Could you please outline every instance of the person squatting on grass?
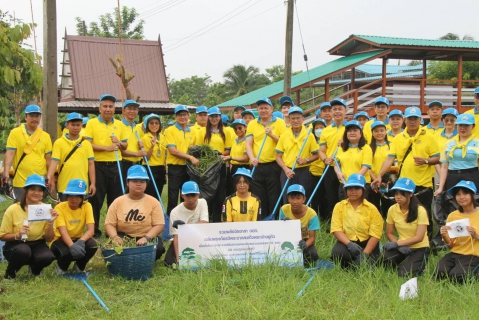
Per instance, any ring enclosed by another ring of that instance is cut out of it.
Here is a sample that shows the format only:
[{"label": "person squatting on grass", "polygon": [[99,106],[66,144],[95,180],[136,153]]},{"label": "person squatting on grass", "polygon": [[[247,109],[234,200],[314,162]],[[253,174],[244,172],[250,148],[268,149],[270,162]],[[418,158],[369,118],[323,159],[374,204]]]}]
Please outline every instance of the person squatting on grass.
[{"label": "person squatting on grass", "polygon": [[[424,270],[429,257],[429,239],[427,235],[427,226],[429,223],[426,211],[414,194],[415,190],[415,185],[412,180],[405,178],[400,178],[391,190],[393,191],[396,202],[388,211],[387,218],[386,234],[389,242],[385,243],[384,248],[383,256],[385,264],[397,268],[398,276],[403,277],[418,277]],[[399,241],[395,235],[396,230],[399,236]]]},{"label": "person squatting on grass", "polygon": [[[165,223],[163,211],[159,202],[157,199],[145,193],[149,179],[146,169],[140,165],[132,165],[128,171],[126,179],[127,179],[128,193],[116,199],[108,209],[105,221],[105,230],[110,239],[121,246],[124,238],[136,239],[136,246],[143,246],[153,241],[163,231]],[[156,260],[158,260],[165,251],[163,243],[160,239],[156,239],[157,244],[156,253]]]},{"label": "person squatting on grass", "polygon": [[87,263],[94,255],[97,250],[97,242],[92,238],[94,235],[94,218],[91,204],[85,201],[86,191],[87,186],[86,182],[80,179],[73,179],[69,181],[67,186],[63,193],[66,198],[66,202],[59,203],[55,208],[59,215],[55,222],[55,235],[53,240],[50,244],[50,248],[57,260],[55,267],[56,273],[60,275],[67,271],[72,261],[76,261],[73,267],[73,271],[78,272],[83,272]]},{"label": "person squatting on grass", "polygon": [[305,188],[298,184],[294,184],[287,188],[287,198],[289,203],[282,206],[280,210],[279,217],[280,220],[300,220],[301,230],[301,239],[298,246],[302,249],[304,262],[307,267],[314,265],[319,258],[316,248],[314,244],[316,237],[316,233],[319,229],[319,220],[315,211],[311,208],[305,205],[306,197]]},{"label": "person squatting on grass", "polygon": [[49,249],[46,243],[51,241],[54,237],[54,231],[53,224],[58,215],[56,209],[51,209],[51,221],[37,221],[28,223],[28,205],[41,205],[47,190],[45,183],[45,179],[37,174],[33,174],[27,177],[19,202],[15,203],[8,207],[4,214],[0,228],[0,240],[7,242],[3,248],[3,254],[8,262],[4,278],[7,279],[15,279],[17,273],[23,265],[28,265],[28,273],[35,276],[40,276],[43,269],[49,265],[55,260],[55,256]]},{"label": "person squatting on grass", "polygon": [[331,252],[331,260],[340,262],[342,268],[346,268],[353,264],[359,266],[369,255],[374,261],[379,255],[379,241],[382,235],[384,222],[377,208],[371,203],[364,199],[364,192],[366,182],[364,176],[357,174],[351,174],[344,186],[347,198],[336,204],[333,211],[330,233],[336,237],[337,241]]},{"label": "person squatting on grass", "polygon": [[181,197],[183,198],[183,202],[173,209],[170,215],[170,233],[173,237],[173,241],[167,251],[165,258],[165,263],[169,266],[171,266],[179,261],[178,236],[178,226],[185,224],[208,223],[208,207],[205,199],[199,199],[200,195],[200,190],[198,184],[192,180],[184,183],[181,189]]},{"label": "person squatting on grass", "polygon": [[223,222],[234,222],[257,221],[259,214],[260,216],[261,204],[260,199],[251,193],[250,190],[252,179],[250,170],[243,168],[238,168],[233,176],[233,181],[236,188],[236,192],[226,198],[223,206],[222,219]]},{"label": "person squatting on grass", "polygon": [[455,198],[459,205],[459,209],[448,215],[447,223],[457,220],[469,218],[470,225],[466,227],[467,232],[471,235],[454,238],[450,238],[447,230],[451,230],[451,226],[442,226],[440,232],[444,241],[451,251],[442,258],[436,266],[435,273],[437,279],[443,279],[447,278],[458,283],[463,283],[467,276],[476,276],[479,270],[479,235],[478,231],[479,225],[479,206],[474,197],[477,192],[475,184],[471,181],[462,180],[447,191]]}]

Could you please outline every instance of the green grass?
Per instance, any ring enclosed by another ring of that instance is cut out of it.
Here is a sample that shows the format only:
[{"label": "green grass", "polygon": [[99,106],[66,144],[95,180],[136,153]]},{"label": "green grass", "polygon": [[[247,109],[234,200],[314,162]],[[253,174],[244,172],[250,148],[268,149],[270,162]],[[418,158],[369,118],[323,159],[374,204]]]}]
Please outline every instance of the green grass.
[{"label": "green grass", "polygon": [[[99,251],[86,268],[92,272],[87,281],[112,311],[108,314],[80,282],[61,278],[55,275],[53,266],[45,268],[43,278],[32,278],[26,275],[26,267],[20,271],[16,281],[0,281],[0,319],[104,319],[300,319],[463,319],[476,318],[478,313],[479,285],[472,281],[462,285],[454,285],[448,282],[437,282],[431,276],[440,256],[432,256],[424,275],[419,278],[419,298],[402,302],[398,297],[400,285],[406,280],[398,277],[394,271],[377,268],[373,270],[363,267],[357,270],[344,271],[337,267],[331,270],[315,272],[313,281],[300,298],[295,297],[311,276],[302,269],[277,268],[267,265],[232,270],[220,263],[209,269],[196,272],[186,272],[174,271],[163,266],[162,261],[157,261],[151,278],[144,282],[126,281],[109,275]],[[321,230],[316,243],[321,259],[328,259],[330,251],[335,241],[331,236]],[[3,201],[0,205],[0,216],[10,203]],[[0,275],[4,273],[7,264],[0,264]]]}]

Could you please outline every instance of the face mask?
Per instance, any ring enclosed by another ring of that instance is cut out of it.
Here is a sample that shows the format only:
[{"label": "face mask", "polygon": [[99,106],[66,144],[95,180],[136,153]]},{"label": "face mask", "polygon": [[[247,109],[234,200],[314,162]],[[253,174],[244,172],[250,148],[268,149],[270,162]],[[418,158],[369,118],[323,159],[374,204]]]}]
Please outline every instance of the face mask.
[{"label": "face mask", "polygon": [[324,129],[318,129],[314,130],[314,133],[317,138],[318,138],[320,137],[323,130]]}]

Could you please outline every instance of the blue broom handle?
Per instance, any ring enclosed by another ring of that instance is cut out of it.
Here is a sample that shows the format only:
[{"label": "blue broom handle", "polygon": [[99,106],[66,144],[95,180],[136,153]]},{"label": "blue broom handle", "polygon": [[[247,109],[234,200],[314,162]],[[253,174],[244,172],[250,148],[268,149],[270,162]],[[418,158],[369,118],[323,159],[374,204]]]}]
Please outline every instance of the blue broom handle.
[{"label": "blue broom handle", "polygon": [[82,279],[83,284],[85,285],[95,298],[96,298],[103,308],[105,308],[109,313],[110,311],[109,309],[96,293],[87,282],[85,279]]},{"label": "blue broom handle", "polygon": [[[121,185],[123,194],[125,194],[125,189],[122,174],[121,166],[119,160],[118,150],[114,150],[118,169],[118,170],[120,178]],[[112,133],[112,136],[114,136],[114,133]]]},{"label": "blue broom handle", "polygon": [[[259,152],[257,156],[258,162],[259,162],[260,156],[262,152],[264,146],[267,138],[268,137],[265,133],[265,136],[260,147]],[[257,167],[258,166],[254,166],[251,172],[251,176],[253,176],[254,173]],[[257,164],[259,165],[259,163]]]},{"label": "blue broom handle", "polygon": [[[321,183],[331,165],[330,164],[326,166],[325,170],[324,170],[322,175],[315,188],[312,192],[312,193],[309,199],[306,204],[308,207],[311,202]],[[332,157],[334,160],[339,149],[339,146],[338,146],[332,156]]]}]

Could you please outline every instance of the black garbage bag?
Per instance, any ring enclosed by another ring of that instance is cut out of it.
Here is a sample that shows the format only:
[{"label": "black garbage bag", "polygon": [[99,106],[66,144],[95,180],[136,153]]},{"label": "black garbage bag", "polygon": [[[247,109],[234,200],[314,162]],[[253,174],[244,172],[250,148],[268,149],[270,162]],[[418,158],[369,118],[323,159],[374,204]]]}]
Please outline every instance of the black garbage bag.
[{"label": "black garbage bag", "polygon": [[[189,161],[187,161],[187,172],[191,180],[196,182],[199,185],[201,197],[208,201],[212,200],[215,194],[219,184],[220,172],[223,162],[220,156],[217,155],[213,162],[207,167],[205,171],[194,165]],[[188,154],[192,155],[201,161],[202,161],[201,147],[196,146],[189,148]]]}]

